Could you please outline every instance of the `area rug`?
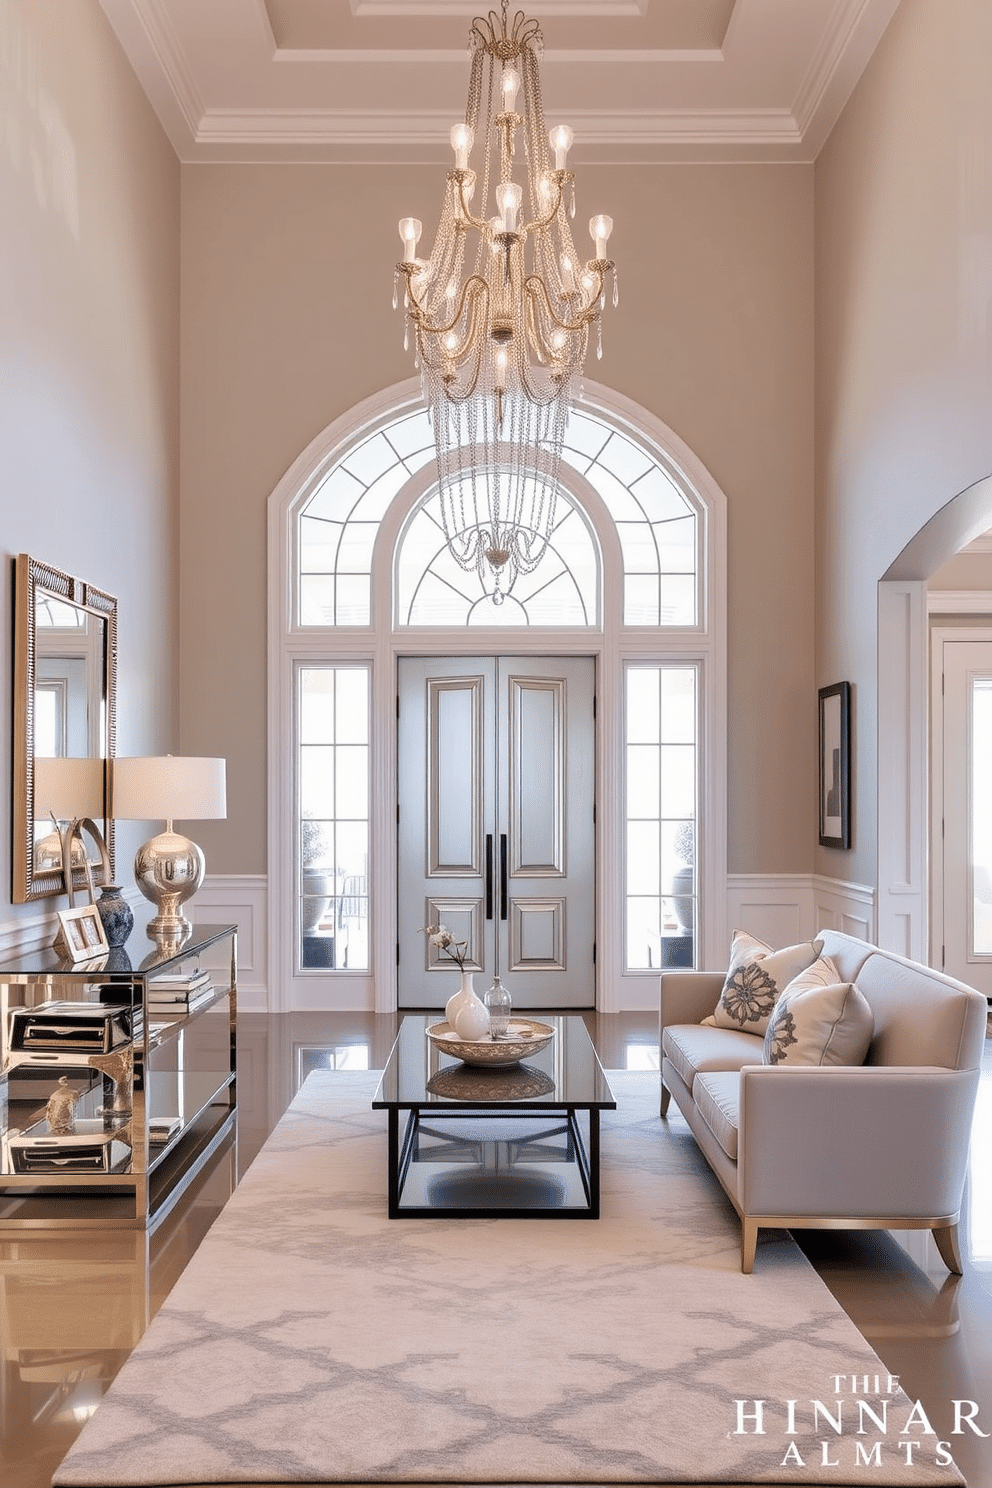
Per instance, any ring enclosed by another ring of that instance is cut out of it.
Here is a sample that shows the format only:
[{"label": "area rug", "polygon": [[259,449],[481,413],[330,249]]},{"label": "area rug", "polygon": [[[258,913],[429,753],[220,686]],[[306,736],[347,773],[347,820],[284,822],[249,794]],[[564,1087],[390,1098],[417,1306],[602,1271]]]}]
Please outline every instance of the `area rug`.
[{"label": "area rug", "polygon": [[57,1485],[356,1483],[534,1484],[749,1483],[925,1484],[961,1482],[908,1402],[787,1234],[765,1234],[752,1275],[740,1272],[738,1222],[680,1117],[658,1119],[658,1075],[611,1074],[619,1110],[603,1116],[600,1220],[386,1219],[386,1117],[369,1107],[376,1076],[322,1072],[309,1077],[54,1477]]}]

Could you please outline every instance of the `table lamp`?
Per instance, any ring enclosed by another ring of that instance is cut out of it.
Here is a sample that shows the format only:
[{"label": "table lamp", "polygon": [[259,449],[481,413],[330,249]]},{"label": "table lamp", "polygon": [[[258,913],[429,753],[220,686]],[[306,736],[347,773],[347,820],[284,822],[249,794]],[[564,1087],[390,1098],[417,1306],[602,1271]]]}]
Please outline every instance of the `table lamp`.
[{"label": "table lamp", "polygon": [[[56,830],[37,840],[34,846],[34,867],[40,871],[62,868],[65,849],[69,846],[73,869],[85,867],[86,848],[79,835],[71,835],[74,822],[86,819],[101,821],[105,818],[104,773],[105,760],[98,757],[51,757],[35,755],[33,763],[34,818],[36,822],[49,818],[56,824]],[[107,851],[103,846],[101,856]]]},{"label": "table lamp", "polygon": [[134,871],[136,885],[158,911],[147,927],[147,933],[158,941],[181,941],[191,927],[180,907],[200,889],[206,865],[201,847],[173,830],[173,821],[220,819],[226,818],[226,760],[219,758],[167,756],[163,757],[118,757],[113,763],[111,815],[118,820],[166,820],[166,829],[143,844],[135,856]]}]

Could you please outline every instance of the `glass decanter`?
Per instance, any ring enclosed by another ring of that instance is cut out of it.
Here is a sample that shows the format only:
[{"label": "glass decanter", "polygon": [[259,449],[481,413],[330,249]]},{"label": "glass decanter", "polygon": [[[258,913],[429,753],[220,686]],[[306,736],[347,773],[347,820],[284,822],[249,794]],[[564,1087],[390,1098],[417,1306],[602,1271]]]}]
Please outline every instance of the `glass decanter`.
[{"label": "glass decanter", "polygon": [[496,974],[492,985],[485,994],[485,1005],[490,1017],[490,1031],[494,1039],[507,1036],[509,1028],[511,1005],[511,995],[508,989],[501,983],[500,976]]}]

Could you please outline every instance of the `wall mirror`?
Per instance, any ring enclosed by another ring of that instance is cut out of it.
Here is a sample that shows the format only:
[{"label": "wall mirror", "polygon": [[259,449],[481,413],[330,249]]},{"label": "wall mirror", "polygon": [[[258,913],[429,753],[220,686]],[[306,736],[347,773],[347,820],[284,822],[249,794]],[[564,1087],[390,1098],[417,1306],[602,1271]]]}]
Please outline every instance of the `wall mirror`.
[{"label": "wall mirror", "polygon": [[116,720],[116,599],[92,585],[23,554],[15,559],[15,586],[13,721],[12,902],[22,903],[67,892],[56,822],[91,817],[102,829],[109,855],[109,877],[92,845],[76,842],[72,865],[73,889],[84,889],[90,875],[94,885],[110,881],[113,873],[113,823],[107,813],[107,763],[114,755]]}]

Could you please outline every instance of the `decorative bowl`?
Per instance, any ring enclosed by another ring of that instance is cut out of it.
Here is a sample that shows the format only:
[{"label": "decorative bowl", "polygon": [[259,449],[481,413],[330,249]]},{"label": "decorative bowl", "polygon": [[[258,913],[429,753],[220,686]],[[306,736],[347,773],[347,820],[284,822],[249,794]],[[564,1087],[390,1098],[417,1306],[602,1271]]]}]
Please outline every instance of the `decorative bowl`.
[{"label": "decorative bowl", "polygon": [[492,1065],[486,1070],[460,1063],[446,1066],[431,1076],[427,1083],[428,1093],[447,1100],[479,1102],[484,1100],[502,1103],[524,1100],[535,1100],[555,1091],[555,1079],[544,1071],[525,1064]]},{"label": "decorative bowl", "polygon": [[476,1066],[491,1066],[509,1065],[546,1048],[554,1036],[555,1030],[551,1025],[535,1020],[517,1018],[511,1020],[508,1034],[496,1040],[491,1036],[479,1040],[462,1040],[445,1020],[428,1026],[426,1030],[428,1039],[437,1050]]}]

